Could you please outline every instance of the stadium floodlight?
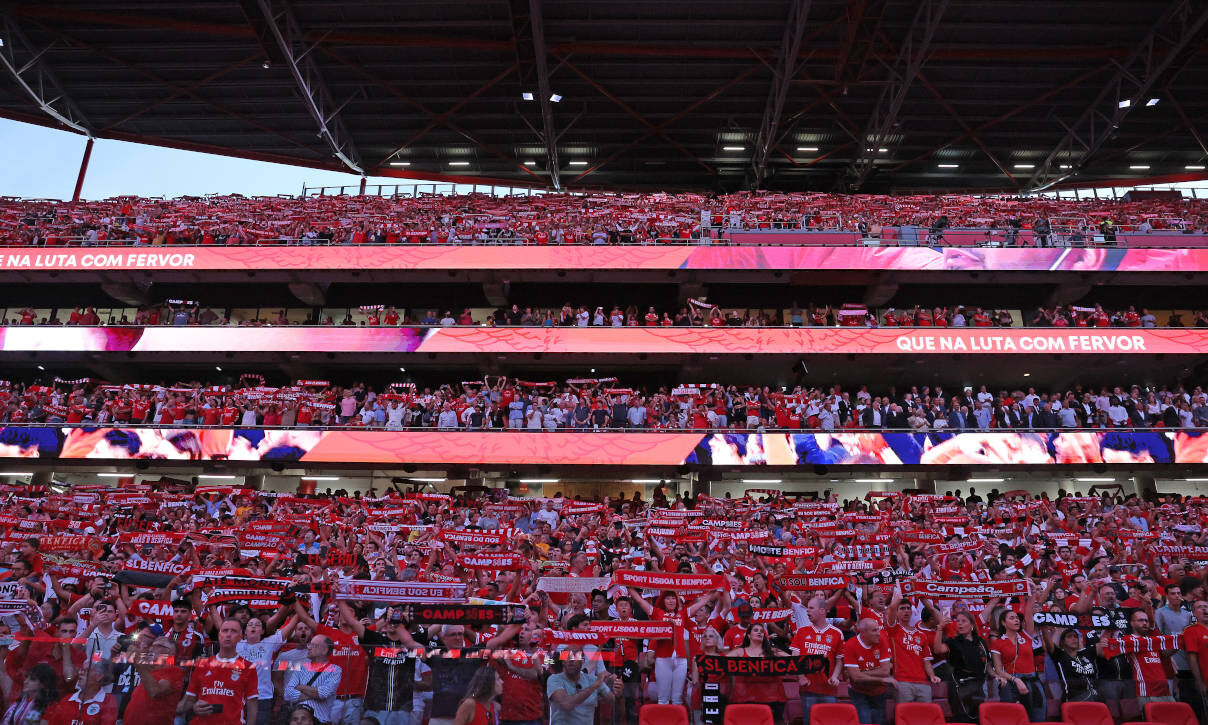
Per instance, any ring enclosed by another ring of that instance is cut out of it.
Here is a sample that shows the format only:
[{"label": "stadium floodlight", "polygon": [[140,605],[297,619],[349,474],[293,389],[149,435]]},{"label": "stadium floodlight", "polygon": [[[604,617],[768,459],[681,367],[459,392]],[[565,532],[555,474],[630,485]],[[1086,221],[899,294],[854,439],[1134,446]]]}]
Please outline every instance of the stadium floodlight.
[{"label": "stadium floodlight", "polygon": [[1132,104],[1131,99],[1125,99],[1118,102],[1118,108],[1122,109],[1129,108]]},{"label": "stadium floodlight", "polygon": [[536,161],[525,161],[524,164],[526,166],[536,166]]},{"label": "stadium floodlight", "polygon": [[1062,164],[1058,166],[1061,169],[1070,169],[1072,165],[1066,164]]},{"label": "stadium floodlight", "polygon": [[402,372],[406,372],[405,367],[400,366],[399,371]]},{"label": "stadium floodlight", "polygon": [[744,484],[778,484],[782,483],[782,479],[750,479],[744,478],[740,481]]},{"label": "stadium floodlight", "polygon": [[1029,163],[1017,163],[1019,164],[1014,164],[1014,168],[1019,169],[1032,169],[1036,165]]},{"label": "stadium floodlight", "polygon": [[469,162],[465,161],[453,161],[449,162],[449,166],[456,167],[462,167],[469,166]]},{"label": "stadium floodlight", "polygon": [[585,166],[589,163],[587,161],[577,160],[575,161],[570,161],[568,165],[575,166]]},{"label": "stadium floodlight", "polygon": [[390,162],[389,166],[398,167],[406,167],[411,165],[411,162],[399,161]]},{"label": "stadium floodlight", "polygon": [[416,482],[429,483],[437,483],[444,482],[448,480],[446,477],[435,477],[431,478],[415,477],[410,477],[408,480]]},{"label": "stadium floodlight", "polygon": [[938,168],[945,169],[952,169],[959,168],[959,164],[949,164],[941,163],[937,164]]},{"label": "stadium floodlight", "polygon": [[562,96],[555,93],[551,95],[549,100],[554,103],[558,103],[562,100]]},{"label": "stadium floodlight", "polygon": [[881,479],[854,479],[854,483],[869,484],[875,484],[888,483],[892,482],[892,479]]},{"label": "stadium floodlight", "polygon": [[519,479],[519,483],[526,484],[544,484],[548,483],[553,484],[559,483],[560,479],[536,478],[538,479]]},{"label": "stadium floodlight", "polygon": [[1187,170],[1204,170],[1206,166],[1202,165],[1186,165],[1185,168]]},{"label": "stadium floodlight", "polygon": [[1111,483],[1117,480],[1114,478],[1074,478],[1075,482],[1090,483]]},{"label": "stadium floodlight", "polygon": [[799,146],[795,149],[800,152],[816,152],[820,149],[817,147],[807,147]]},{"label": "stadium floodlight", "polygon": [[45,369],[45,367],[43,365],[40,364],[36,366],[39,371],[44,371]]},{"label": "stadium floodlight", "polygon": [[205,475],[199,475],[198,478],[201,479],[226,480],[232,480],[237,477],[234,475],[225,475],[207,474]]},{"label": "stadium floodlight", "polygon": [[745,147],[741,146],[723,146],[723,151],[743,151]]},{"label": "stadium floodlight", "polygon": [[215,366],[215,370],[219,372],[222,372],[222,368],[219,366]]},{"label": "stadium floodlight", "polygon": [[528,91],[524,91],[526,92],[522,92],[522,100],[527,101],[532,101],[536,98],[533,93]]},{"label": "stadium floodlight", "polygon": [[1151,167],[1148,165],[1130,165],[1129,168],[1133,170],[1146,170]]},{"label": "stadium floodlight", "polygon": [[1001,483],[1005,481],[1005,478],[970,478],[965,481],[970,484],[975,483]]},{"label": "stadium floodlight", "polygon": [[1151,107],[1155,106],[1159,103],[1160,99],[1156,97],[1152,97],[1154,98],[1149,98],[1146,102],[1146,107]]}]

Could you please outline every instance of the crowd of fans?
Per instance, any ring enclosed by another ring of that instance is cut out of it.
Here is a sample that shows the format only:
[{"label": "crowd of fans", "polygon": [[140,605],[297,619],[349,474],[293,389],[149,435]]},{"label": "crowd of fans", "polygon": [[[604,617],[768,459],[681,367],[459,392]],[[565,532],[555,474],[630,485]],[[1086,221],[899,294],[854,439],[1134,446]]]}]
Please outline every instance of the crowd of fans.
[{"label": "crowd of fans", "polygon": [[621,387],[615,378],[582,378],[565,381],[529,381],[499,377],[419,389],[412,383],[396,383],[380,391],[359,382],[343,388],[320,380],[301,380],[287,387],[265,386],[260,375],[245,376],[240,386],[179,383],[169,386],[149,384],[105,384],[87,379],[28,385],[0,382],[1,423],[44,423],[58,425],[118,425],[313,427],[353,426],[394,430],[423,428],[453,430],[788,430],[954,430],[1100,428],[1208,428],[1208,404],[1203,386],[1082,388],[1038,392],[1036,387],[991,393],[985,385],[952,390],[925,386],[871,393],[866,385],[853,392],[840,386],[779,388],[710,384],[650,388]]},{"label": "crowd of fans", "polygon": [[[502,489],[458,497],[437,493],[291,495],[225,486],[184,487],[166,479],[154,484],[74,487],[66,493],[21,484],[0,488],[6,525],[0,679],[5,723],[165,725],[190,721],[200,725],[388,725],[524,723],[635,723],[645,703],[685,704],[696,722],[713,722],[701,697],[720,691],[723,707],[756,702],[770,706],[777,724],[804,721],[821,702],[852,702],[862,723],[884,725],[894,704],[938,701],[952,721],[976,722],[981,702],[1022,702],[1032,721],[1057,720],[1060,703],[1103,701],[1117,719],[1136,720],[1145,705],[1179,699],[1203,719],[1208,663],[1208,538],[1201,523],[1208,510],[1205,498],[1003,494],[870,493],[862,500],[784,498],[776,491],[751,489],[741,498],[668,493],[660,484],[649,503],[640,495],[595,501],[519,498]],[[791,676],[725,664],[725,658],[808,663]]]},{"label": "crowd of fans", "polygon": [[[125,311],[107,313],[104,319],[95,307],[42,311],[29,307],[8,310],[9,325],[154,326],[162,325],[245,326],[280,326],[303,325],[358,327],[400,326],[647,327],[770,327],[774,326],[903,327],[1016,327],[1143,328],[1188,326],[1180,311],[1172,311],[1161,319],[1147,308],[1105,309],[1100,303],[1093,306],[1064,305],[1021,311],[1022,320],[1006,309],[958,306],[868,309],[861,304],[792,306],[781,310],[728,308],[696,300],[674,312],[635,305],[590,306],[566,304],[559,309],[516,305],[491,311],[464,308],[460,311],[374,305],[361,308],[346,308],[341,318],[321,310],[291,310],[284,307],[269,313],[203,307],[199,303],[154,305],[134,309],[133,318]],[[1190,327],[1208,327],[1208,311],[1193,312]]]},{"label": "crowd of fans", "polygon": [[640,244],[723,238],[726,231],[768,229],[844,230],[874,237],[894,237],[882,230],[907,226],[923,227],[941,236],[946,228],[973,228],[1002,233],[1000,241],[1023,243],[1022,230],[1034,231],[1040,244],[1050,233],[1115,239],[1115,232],[1205,232],[1208,222],[1202,199],[1124,201],[951,195],[910,196],[844,195],[813,193],[742,193],[711,198],[696,194],[490,196],[485,194],[390,197],[371,196],[245,197],[237,195],[164,199],[125,197],[71,204],[46,200],[0,199],[0,244],[22,246],[94,245],[98,244],[203,245],[275,243],[326,244],[473,243],[590,244]]}]

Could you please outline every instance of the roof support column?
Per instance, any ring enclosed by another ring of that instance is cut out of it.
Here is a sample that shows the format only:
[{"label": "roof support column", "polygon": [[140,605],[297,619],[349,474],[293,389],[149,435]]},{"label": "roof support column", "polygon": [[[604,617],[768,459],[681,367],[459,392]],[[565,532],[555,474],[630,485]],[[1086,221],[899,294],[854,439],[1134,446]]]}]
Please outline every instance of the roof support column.
[{"label": "roof support column", "polygon": [[529,0],[530,17],[529,17],[533,47],[535,68],[542,119],[542,139],[546,150],[547,166],[553,188],[561,191],[557,145],[557,134],[554,126],[552,100],[552,91],[549,78],[548,55],[544,37],[543,14],[541,0]]},{"label": "roof support column", "polygon": [[1033,193],[1043,191],[1074,177],[1089,164],[1135,108],[1148,104],[1153,89],[1168,85],[1202,44],[1204,30],[1208,23],[1208,3],[1203,0],[1174,0],[1123,62],[1117,65],[1117,71],[1075,122],[1065,127],[1067,133],[1048,154],[1025,185],[1023,191]]},{"label": "roof support column", "polygon": [[798,69],[798,58],[811,6],[811,0],[791,0],[790,10],[783,36],[772,83],[765,106],[752,164],[751,188],[760,189],[767,173],[767,164],[770,153],[778,138],[781,118],[790,83]]},{"label": "roof support column", "polygon": [[872,171],[879,149],[885,145],[897,122],[899,112],[914,81],[927,58],[932,40],[948,6],[950,0],[920,0],[912,24],[901,44],[894,64],[890,67],[888,81],[865,125],[863,135],[855,140],[858,145],[855,158],[846,170],[840,182],[848,192],[857,192]]},{"label": "roof support column", "polygon": [[299,91],[308,112],[316,123],[319,137],[327,144],[333,155],[352,171],[364,174],[359,155],[350,134],[338,115],[347,103],[336,105],[322,76],[305,34],[285,0],[258,0],[257,6],[270,33]]},{"label": "roof support column", "polygon": [[78,203],[89,164],[90,158],[94,144],[94,138],[90,136],[87,139],[72,197],[72,203]]}]

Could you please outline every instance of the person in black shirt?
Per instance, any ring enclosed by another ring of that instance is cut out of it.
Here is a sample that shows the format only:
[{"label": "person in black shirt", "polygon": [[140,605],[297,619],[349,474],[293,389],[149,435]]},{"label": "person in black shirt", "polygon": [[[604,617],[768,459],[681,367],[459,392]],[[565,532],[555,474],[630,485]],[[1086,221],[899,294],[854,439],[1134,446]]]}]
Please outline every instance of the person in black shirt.
[{"label": "person in black shirt", "polygon": [[[1100,632],[1089,632],[1086,638],[1086,646],[1097,651],[1096,664],[1098,679],[1096,687],[1102,701],[1107,702],[1110,708],[1118,708],[1118,704],[1121,700],[1135,697],[1135,684],[1133,678],[1133,668],[1127,656],[1123,654],[1112,657],[1104,657],[1101,653],[1104,645],[1119,635],[1116,629],[1107,629]],[[1114,607],[1095,607],[1090,610],[1091,615],[1108,616],[1112,622],[1128,622],[1121,610]]]},{"label": "person in black shirt", "polygon": [[1074,629],[1065,629],[1058,632],[1055,628],[1051,637],[1045,636],[1044,641],[1045,647],[1057,670],[1063,690],[1062,702],[1083,702],[1099,700],[1099,695],[1095,687],[1098,676],[1095,650],[1085,647],[1081,633]]},{"label": "person in black shirt", "polygon": [[[953,722],[977,722],[979,705],[984,701],[987,676],[991,660],[988,645],[978,633],[976,625],[971,614],[963,611],[955,614],[956,635],[946,638],[934,648],[934,655],[938,657],[947,656],[948,670],[948,696]],[[938,626],[942,630],[946,623],[941,621]]]},{"label": "person in black shirt", "polygon": [[[365,717],[373,717],[379,725],[412,725],[412,714],[415,688],[415,656],[407,651],[421,648],[409,632],[401,609],[391,608],[386,633],[370,630],[356,614],[346,600],[337,600],[342,620],[350,623],[352,631],[366,647],[368,673],[363,707]],[[430,674],[425,674],[425,680],[419,684],[420,689],[430,689],[432,681]]]}]

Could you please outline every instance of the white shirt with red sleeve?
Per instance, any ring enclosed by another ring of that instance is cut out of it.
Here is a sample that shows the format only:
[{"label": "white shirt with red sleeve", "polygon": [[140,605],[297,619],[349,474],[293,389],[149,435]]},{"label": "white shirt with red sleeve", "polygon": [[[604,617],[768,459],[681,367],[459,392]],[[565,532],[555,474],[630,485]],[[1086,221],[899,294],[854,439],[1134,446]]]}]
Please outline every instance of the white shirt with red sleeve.
[{"label": "white shirt with red sleeve", "polygon": [[191,676],[186,694],[210,704],[222,704],[222,712],[213,714],[193,716],[192,724],[197,725],[243,725],[245,704],[249,699],[258,699],[258,683],[256,665],[238,656],[228,659],[215,656],[200,660]]}]

